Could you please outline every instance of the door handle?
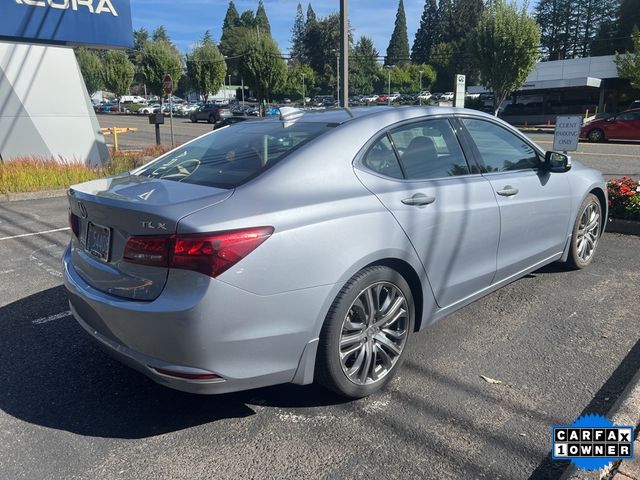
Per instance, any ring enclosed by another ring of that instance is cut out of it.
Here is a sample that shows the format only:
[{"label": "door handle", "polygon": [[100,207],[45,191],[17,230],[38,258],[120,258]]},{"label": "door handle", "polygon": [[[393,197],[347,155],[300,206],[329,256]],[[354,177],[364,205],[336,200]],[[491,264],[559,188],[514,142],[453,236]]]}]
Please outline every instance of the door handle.
[{"label": "door handle", "polygon": [[498,190],[497,193],[499,195],[508,197],[517,195],[519,192],[519,190],[509,185],[506,185],[502,190]]},{"label": "door handle", "polygon": [[434,203],[436,199],[434,196],[428,196],[421,193],[417,193],[410,197],[402,200],[402,203],[406,205],[422,207]]}]

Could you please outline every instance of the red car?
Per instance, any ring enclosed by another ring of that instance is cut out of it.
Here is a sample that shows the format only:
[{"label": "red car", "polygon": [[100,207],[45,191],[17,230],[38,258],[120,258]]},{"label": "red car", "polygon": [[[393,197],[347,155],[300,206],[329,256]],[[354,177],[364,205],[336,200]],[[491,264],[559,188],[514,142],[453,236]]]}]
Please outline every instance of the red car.
[{"label": "red car", "polygon": [[598,142],[611,139],[630,140],[640,140],[640,109],[632,109],[607,118],[595,120],[588,123],[583,126],[580,133],[580,138],[584,138],[594,142]]}]

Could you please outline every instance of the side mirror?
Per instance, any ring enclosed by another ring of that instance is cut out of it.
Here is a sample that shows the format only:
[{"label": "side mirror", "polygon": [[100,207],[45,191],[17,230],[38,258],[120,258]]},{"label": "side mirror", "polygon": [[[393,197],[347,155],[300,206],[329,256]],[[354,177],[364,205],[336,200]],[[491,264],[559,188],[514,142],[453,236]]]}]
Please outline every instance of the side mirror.
[{"label": "side mirror", "polygon": [[616,120],[616,117],[612,116],[613,117],[609,117],[604,120],[607,122],[612,122]]},{"label": "side mirror", "polygon": [[570,157],[564,154],[558,152],[548,151],[545,155],[545,165],[548,171],[556,173],[562,173],[566,172],[570,170],[572,166]]}]

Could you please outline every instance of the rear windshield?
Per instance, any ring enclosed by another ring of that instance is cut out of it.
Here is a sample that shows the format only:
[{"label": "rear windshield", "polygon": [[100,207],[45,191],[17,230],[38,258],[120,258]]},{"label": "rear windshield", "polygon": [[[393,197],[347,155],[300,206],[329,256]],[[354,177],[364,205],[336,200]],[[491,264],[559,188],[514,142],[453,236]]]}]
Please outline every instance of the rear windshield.
[{"label": "rear windshield", "polygon": [[216,131],[185,146],[153,162],[137,173],[138,175],[220,188],[233,188],[247,181],[284,158],[288,154],[332,128],[325,123],[300,123],[264,121],[247,121]]}]

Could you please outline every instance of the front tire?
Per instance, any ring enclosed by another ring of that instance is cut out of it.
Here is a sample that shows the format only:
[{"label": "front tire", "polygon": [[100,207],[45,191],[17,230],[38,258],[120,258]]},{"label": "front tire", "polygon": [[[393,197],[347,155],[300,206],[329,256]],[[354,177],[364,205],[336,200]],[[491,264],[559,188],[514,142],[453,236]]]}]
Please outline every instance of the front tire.
[{"label": "front tire", "polygon": [[351,398],[362,398],[380,390],[392,379],[403,362],[408,341],[413,331],[415,320],[414,303],[410,287],[399,272],[384,266],[373,266],[361,270],[341,289],[330,309],[321,332],[316,363],[316,377],[319,383],[343,396]]},{"label": "front tire", "polygon": [[588,132],[587,138],[588,136],[589,141],[594,142],[601,142],[605,140],[604,132],[600,129],[596,128]]},{"label": "front tire", "polygon": [[570,248],[567,264],[571,269],[580,269],[585,268],[592,262],[597,248],[601,233],[602,221],[602,208],[599,199],[593,194],[589,194],[585,199],[582,204],[575,222],[571,239]]}]

